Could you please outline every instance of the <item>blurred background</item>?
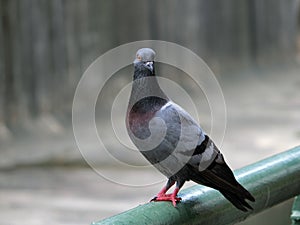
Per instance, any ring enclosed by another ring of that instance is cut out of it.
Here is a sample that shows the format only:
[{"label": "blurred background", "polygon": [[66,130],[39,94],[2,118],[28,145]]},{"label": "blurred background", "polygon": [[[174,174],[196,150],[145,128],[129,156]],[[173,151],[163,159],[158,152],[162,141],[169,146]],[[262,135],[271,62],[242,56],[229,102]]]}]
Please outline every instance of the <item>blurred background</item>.
[{"label": "blurred background", "polygon": [[[55,224],[87,224],[136,206],[148,201],[157,193],[163,183],[141,187],[124,186],[107,180],[97,174],[89,167],[77,148],[72,129],[72,103],[76,87],[83,73],[95,59],[110,49],[129,42],[152,39],[173,42],[190,49],[202,58],[214,72],[223,92],[227,109],[227,128],[221,148],[231,167],[236,169],[300,144],[300,0],[217,0],[161,1],[113,0],[109,1],[99,0],[0,0],[0,224],[11,225],[22,223],[36,225],[48,223]],[[105,173],[127,178],[128,182],[143,179],[163,179],[153,168],[120,170],[99,154],[95,144],[91,142],[89,155],[97,160],[97,167]],[[292,201],[290,200],[258,215],[240,224],[289,224],[289,217]],[[162,66],[158,69],[162,76],[172,74],[169,78],[182,84],[193,99],[202,98],[193,88],[193,84],[176,69]],[[116,92],[131,80],[132,67],[127,67],[109,81],[115,88],[106,88],[104,96],[115,96]],[[109,111],[113,99],[108,97],[106,102],[102,100],[97,106],[97,119],[100,123],[105,112]],[[210,111],[206,104],[203,108],[203,117],[199,114],[199,120],[204,128],[210,129]],[[121,157],[126,157],[115,142],[106,144]],[[87,137],[89,129],[82,121],[82,128],[87,130]],[[135,52],[129,52],[127,57],[134,57]],[[97,128],[105,131],[104,125]],[[84,115],[84,101],[81,111]]]}]

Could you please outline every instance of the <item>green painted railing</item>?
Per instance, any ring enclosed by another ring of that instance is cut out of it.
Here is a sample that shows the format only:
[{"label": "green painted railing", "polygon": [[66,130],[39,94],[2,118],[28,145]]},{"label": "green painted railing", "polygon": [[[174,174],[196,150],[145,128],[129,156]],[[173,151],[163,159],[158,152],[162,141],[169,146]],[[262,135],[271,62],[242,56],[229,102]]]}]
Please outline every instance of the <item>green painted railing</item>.
[{"label": "green painted railing", "polygon": [[97,225],[115,224],[116,225],[131,224],[135,225],[164,224],[209,224],[220,225],[233,224],[246,219],[248,217],[280,203],[295,196],[300,194],[300,146],[255,163],[235,171],[235,174],[240,182],[255,196],[256,202],[250,205],[255,209],[246,213],[238,210],[218,192],[212,189],[200,185],[196,185],[181,191],[178,195],[182,198],[182,202],[177,204],[177,208],[175,208],[168,202],[153,202],[142,205],[128,211],[92,224]]},{"label": "green painted railing", "polygon": [[300,225],[300,195],[295,198],[292,210],[291,218],[292,222],[292,225]]}]

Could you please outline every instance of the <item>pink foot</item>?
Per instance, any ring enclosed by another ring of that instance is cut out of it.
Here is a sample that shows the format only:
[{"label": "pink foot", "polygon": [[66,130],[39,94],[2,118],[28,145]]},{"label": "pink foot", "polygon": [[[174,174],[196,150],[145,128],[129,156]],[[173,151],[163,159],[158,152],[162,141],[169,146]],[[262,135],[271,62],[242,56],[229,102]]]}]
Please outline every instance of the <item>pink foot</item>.
[{"label": "pink foot", "polygon": [[178,197],[172,193],[173,194],[163,194],[155,197],[150,201],[171,201],[174,207],[176,207],[176,203],[178,200],[178,202],[182,200],[180,199],[182,198]]}]

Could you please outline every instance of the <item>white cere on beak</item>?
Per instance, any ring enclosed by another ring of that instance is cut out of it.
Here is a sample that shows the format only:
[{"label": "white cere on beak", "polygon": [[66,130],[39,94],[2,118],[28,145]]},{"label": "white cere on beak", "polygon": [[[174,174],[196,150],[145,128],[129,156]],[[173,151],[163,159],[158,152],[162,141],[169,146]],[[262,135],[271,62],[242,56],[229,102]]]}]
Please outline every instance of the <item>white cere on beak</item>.
[{"label": "white cere on beak", "polygon": [[146,62],[146,66],[152,67],[153,63],[154,62]]},{"label": "white cere on beak", "polygon": [[153,71],[153,62],[151,61],[146,62],[145,64],[151,71],[152,73]]}]

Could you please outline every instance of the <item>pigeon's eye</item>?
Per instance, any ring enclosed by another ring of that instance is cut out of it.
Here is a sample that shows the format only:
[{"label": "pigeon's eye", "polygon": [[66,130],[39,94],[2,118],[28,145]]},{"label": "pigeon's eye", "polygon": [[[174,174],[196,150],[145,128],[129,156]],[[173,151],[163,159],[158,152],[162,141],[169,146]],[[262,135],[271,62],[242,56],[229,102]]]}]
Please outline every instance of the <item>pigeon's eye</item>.
[{"label": "pigeon's eye", "polygon": [[142,61],[142,57],[139,55],[137,55],[137,59],[140,61]]}]

